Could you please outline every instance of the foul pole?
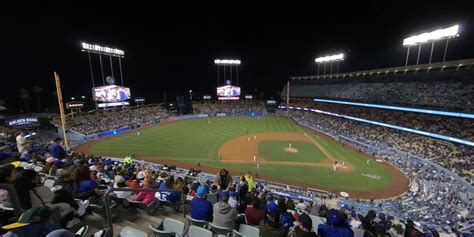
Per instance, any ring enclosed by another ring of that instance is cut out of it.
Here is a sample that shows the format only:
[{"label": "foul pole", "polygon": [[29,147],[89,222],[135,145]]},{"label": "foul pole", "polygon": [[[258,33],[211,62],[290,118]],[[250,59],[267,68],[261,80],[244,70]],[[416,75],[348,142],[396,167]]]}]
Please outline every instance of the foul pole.
[{"label": "foul pole", "polygon": [[290,80],[288,80],[287,85],[287,99],[286,97],[287,101],[287,115],[289,115],[289,99],[290,85]]},{"label": "foul pole", "polygon": [[54,71],[55,82],[56,84],[57,96],[59,108],[61,120],[61,123],[63,130],[64,144],[67,151],[68,148],[68,142],[66,134],[66,124],[64,112],[63,102],[59,75],[55,72]]}]

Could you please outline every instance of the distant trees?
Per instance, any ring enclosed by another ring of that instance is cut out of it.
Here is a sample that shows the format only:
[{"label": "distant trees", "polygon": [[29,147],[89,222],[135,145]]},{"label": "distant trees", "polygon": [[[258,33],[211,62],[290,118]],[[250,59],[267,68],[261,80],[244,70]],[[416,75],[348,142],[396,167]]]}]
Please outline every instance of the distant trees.
[{"label": "distant trees", "polygon": [[22,88],[18,90],[18,94],[19,98],[23,100],[26,112],[29,113],[30,111],[28,101],[30,98],[29,90],[26,89],[26,88]]},{"label": "distant trees", "polygon": [[40,94],[43,89],[42,88],[38,86],[34,86],[32,89],[35,94],[36,94],[37,106],[37,112],[41,112]]}]

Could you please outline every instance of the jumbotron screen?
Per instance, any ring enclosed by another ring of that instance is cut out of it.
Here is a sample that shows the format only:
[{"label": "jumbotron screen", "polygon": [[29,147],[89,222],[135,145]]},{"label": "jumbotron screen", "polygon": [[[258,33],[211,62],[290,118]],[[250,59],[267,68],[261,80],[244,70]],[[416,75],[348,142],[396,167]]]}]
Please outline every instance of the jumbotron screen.
[{"label": "jumbotron screen", "polygon": [[240,87],[239,87],[228,85],[220,87],[217,88],[217,95],[219,100],[239,100],[241,91]]},{"label": "jumbotron screen", "polygon": [[94,100],[100,102],[109,102],[107,103],[119,102],[124,101],[130,99],[131,94],[130,93],[130,88],[119,86],[114,85],[111,85],[107,86],[95,87],[91,90],[93,90]]}]

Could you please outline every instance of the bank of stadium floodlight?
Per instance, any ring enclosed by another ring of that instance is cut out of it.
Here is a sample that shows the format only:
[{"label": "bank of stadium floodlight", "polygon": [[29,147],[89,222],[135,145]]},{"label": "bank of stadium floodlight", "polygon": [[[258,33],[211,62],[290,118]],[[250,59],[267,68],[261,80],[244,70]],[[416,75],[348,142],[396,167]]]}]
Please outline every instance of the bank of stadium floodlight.
[{"label": "bank of stadium floodlight", "polygon": [[338,54],[325,56],[316,58],[315,61],[318,65],[318,76],[319,74],[320,65],[323,64],[324,66],[324,73],[322,74],[326,74],[326,63],[330,63],[330,72],[332,75],[332,64],[333,62],[337,62],[337,68],[336,73],[338,73],[339,63],[339,62],[344,60],[344,56],[343,52]]},{"label": "bank of stadium floodlight", "polygon": [[232,77],[233,75],[232,66],[235,66],[236,68],[236,85],[237,87],[239,83],[238,78],[238,68],[240,64],[241,66],[241,60],[237,59],[216,59],[215,58],[214,63],[217,67],[217,84],[218,88],[220,85],[219,66],[223,66],[224,76],[224,84],[226,81],[226,76],[227,78],[226,70],[226,66],[229,66],[230,68],[230,80],[232,84]]},{"label": "bank of stadium floodlight", "polygon": [[429,32],[424,33],[406,38],[403,41],[403,46],[407,48],[407,54],[405,67],[406,65],[407,67],[410,50],[410,48],[414,46],[418,46],[417,66],[419,64],[419,60],[421,49],[422,44],[431,43],[431,49],[430,54],[429,63],[431,63],[432,55],[435,41],[446,40],[446,44],[443,59],[443,63],[445,60],[448,46],[450,38],[459,37],[459,25],[455,25],[450,27],[436,30]]},{"label": "bank of stadium floodlight", "polygon": [[[119,62],[119,68],[121,79],[121,85],[124,86],[123,77],[122,66],[121,61],[125,54],[123,50],[112,48],[107,47],[94,44],[90,44],[85,42],[81,42],[81,51],[87,53],[88,55],[90,70],[92,85],[92,87],[95,87],[94,73],[93,73],[91,57],[91,53],[99,55],[99,60],[100,64],[101,74],[103,85],[106,85],[105,81],[105,77],[104,73],[102,56],[109,56],[110,68],[111,76],[114,77],[113,61],[111,57],[117,57]],[[98,107],[97,103],[95,100],[96,110]]]},{"label": "bank of stadium floodlight", "polygon": [[87,52],[95,53],[100,54],[113,56],[118,57],[124,57],[124,51],[119,49],[111,48],[103,46],[82,42],[81,44],[82,48],[82,51]]}]

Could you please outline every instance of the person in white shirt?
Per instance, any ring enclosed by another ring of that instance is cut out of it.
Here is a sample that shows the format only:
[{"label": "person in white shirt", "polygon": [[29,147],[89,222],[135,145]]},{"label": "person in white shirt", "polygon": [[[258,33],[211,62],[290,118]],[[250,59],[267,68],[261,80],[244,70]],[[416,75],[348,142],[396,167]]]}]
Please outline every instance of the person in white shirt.
[{"label": "person in white shirt", "polygon": [[29,148],[29,143],[25,137],[27,133],[23,131],[16,137],[16,140],[18,151],[21,154],[27,153]]}]

